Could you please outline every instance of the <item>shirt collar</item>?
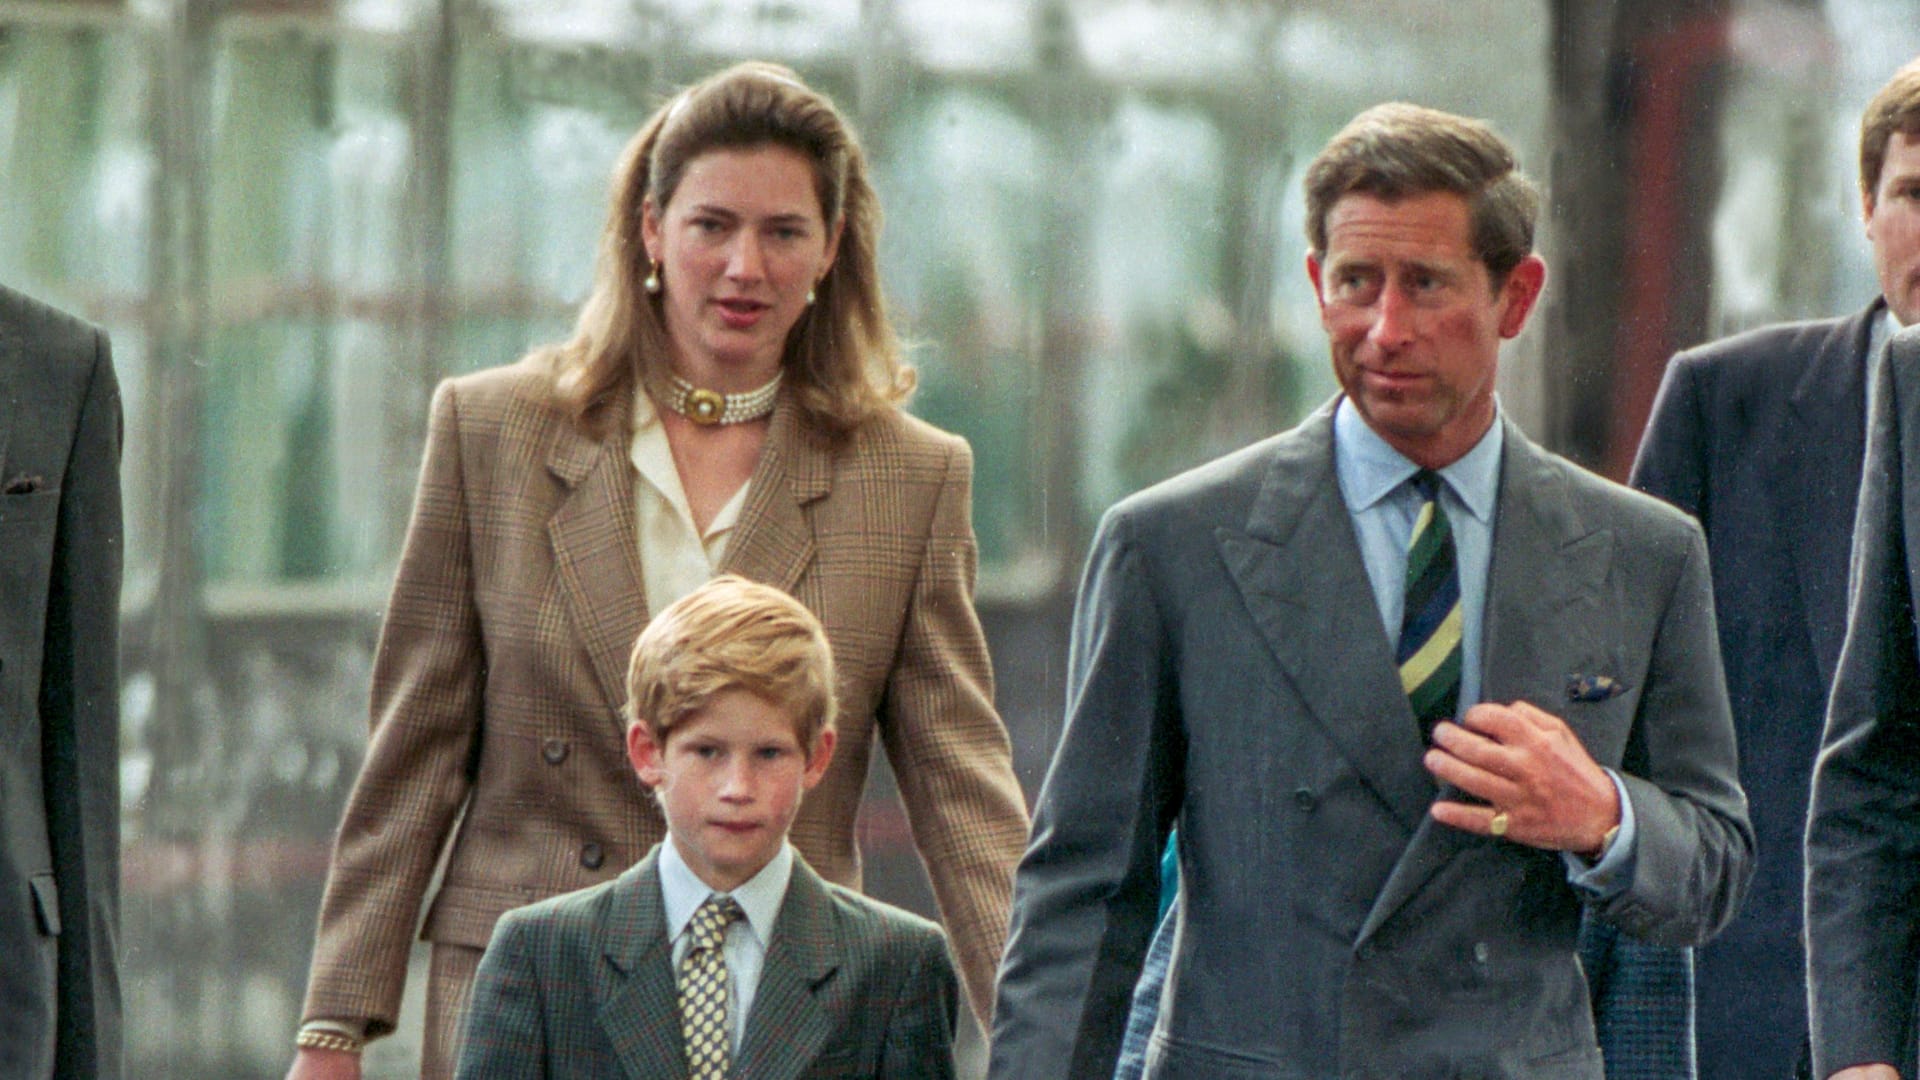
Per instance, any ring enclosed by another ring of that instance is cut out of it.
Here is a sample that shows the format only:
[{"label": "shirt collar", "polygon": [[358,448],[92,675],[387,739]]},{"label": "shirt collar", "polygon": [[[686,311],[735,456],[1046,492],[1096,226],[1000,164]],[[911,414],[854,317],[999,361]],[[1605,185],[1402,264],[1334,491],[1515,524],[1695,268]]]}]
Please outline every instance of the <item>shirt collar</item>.
[{"label": "shirt collar", "polygon": [[[1337,403],[1334,421],[1335,458],[1342,490],[1353,512],[1369,509],[1407,482],[1420,468],[1392,447],[1364,421],[1344,394]],[[1465,455],[1438,471],[1465,509],[1482,524],[1491,522],[1498,490],[1499,470],[1504,438],[1502,414],[1496,397],[1494,421],[1485,434]]]},{"label": "shirt collar", "polygon": [[751,483],[742,484],[715,515],[703,536],[694,528],[690,504],[680,480],[658,407],[644,388],[635,386],[633,420],[634,432],[629,449],[630,459],[644,482],[653,488],[676,514],[683,518],[689,532],[704,544],[730,531],[738,522]]},{"label": "shirt collar", "polygon": [[[725,895],[730,895],[742,908],[749,928],[763,945],[769,942],[775,919],[784,900],[793,870],[794,851],[789,843],[783,843],[768,864],[746,882]],[[677,940],[686,929],[694,913],[715,891],[697,877],[681,856],[675,840],[670,836],[662,845],[657,864],[665,911],[669,941]]]}]

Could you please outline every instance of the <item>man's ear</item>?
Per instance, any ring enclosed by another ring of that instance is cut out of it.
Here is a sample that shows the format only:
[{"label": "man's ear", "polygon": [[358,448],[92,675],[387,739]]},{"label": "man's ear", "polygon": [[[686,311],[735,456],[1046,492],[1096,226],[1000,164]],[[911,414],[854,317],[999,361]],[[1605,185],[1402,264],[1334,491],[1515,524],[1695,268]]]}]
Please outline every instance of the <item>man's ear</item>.
[{"label": "man's ear", "polygon": [[629,725],[626,740],[629,759],[641,781],[650,788],[658,787],[663,778],[662,765],[663,747],[655,740],[646,722],[636,722]]},{"label": "man's ear", "polygon": [[808,756],[803,781],[803,790],[810,790],[818,784],[823,777],[831,761],[837,740],[837,732],[832,728],[826,728],[816,735],[813,746]]},{"label": "man's ear", "polygon": [[1521,332],[1543,289],[1546,276],[1546,264],[1538,254],[1530,254],[1509,272],[1501,290],[1501,299],[1504,306],[1500,317],[1499,332],[1503,338],[1512,339]]},{"label": "man's ear", "polygon": [[1322,276],[1323,268],[1319,257],[1310,249],[1306,254],[1305,259],[1306,270],[1311,283],[1316,304],[1324,324],[1326,313],[1326,305],[1322,288]]}]

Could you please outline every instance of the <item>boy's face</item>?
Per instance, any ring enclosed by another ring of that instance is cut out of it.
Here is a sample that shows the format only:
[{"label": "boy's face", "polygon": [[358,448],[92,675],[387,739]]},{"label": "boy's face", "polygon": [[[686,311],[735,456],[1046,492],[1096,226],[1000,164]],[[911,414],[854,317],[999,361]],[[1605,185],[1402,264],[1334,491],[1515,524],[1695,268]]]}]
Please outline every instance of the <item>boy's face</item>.
[{"label": "boy's face", "polygon": [[661,747],[642,722],[629,726],[629,756],[642,781],[654,789],[678,852],[698,877],[714,891],[730,891],[748,880],[769,862],[784,841],[799,808],[802,793],[816,785],[825,773],[835,741],[832,729],[821,732],[810,757],[796,736],[793,719],[786,711],[744,690],[729,690],[715,696],[707,706],[671,728]]}]

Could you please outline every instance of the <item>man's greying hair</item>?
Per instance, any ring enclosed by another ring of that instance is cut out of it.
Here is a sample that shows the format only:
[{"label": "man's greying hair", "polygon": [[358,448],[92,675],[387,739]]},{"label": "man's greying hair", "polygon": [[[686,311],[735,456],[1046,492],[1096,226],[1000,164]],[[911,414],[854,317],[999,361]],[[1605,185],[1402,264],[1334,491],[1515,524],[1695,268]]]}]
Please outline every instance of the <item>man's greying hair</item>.
[{"label": "man's greying hair", "polygon": [[1875,196],[1892,136],[1897,132],[1912,138],[1920,138],[1920,57],[1899,68],[1868,104],[1862,119],[1860,149],[1860,180],[1862,192],[1870,199]]},{"label": "man's greying hair", "polygon": [[1324,258],[1327,247],[1327,217],[1336,203],[1347,194],[1366,194],[1389,202],[1420,195],[1446,191],[1465,197],[1470,207],[1470,242],[1474,253],[1489,270],[1496,286],[1533,250],[1533,236],[1541,197],[1535,185],[1517,168],[1511,147],[1481,121],[1405,103],[1386,103],[1363,111],[1331,139],[1310,165],[1305,178],[1307,234],[1315,256]]}]

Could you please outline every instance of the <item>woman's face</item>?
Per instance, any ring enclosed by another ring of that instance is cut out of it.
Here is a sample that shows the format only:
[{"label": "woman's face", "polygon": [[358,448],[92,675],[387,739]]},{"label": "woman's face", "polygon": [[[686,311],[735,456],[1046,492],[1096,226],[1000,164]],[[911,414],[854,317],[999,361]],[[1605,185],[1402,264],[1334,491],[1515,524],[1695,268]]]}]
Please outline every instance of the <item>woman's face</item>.
[{"label": "woman's face", "polygon": [[806,310],[806,296],[832,265],[839,235],[823,221],[812,168],[804,156],[778,144],[743,149],[714,149],[692,158],[663,211],[649,199],[643,209],[643,239],[649,256],[658,266],[666,324],[677,372],[697,385],[732,393],[761,385],[777,372],[787,334]]}]

